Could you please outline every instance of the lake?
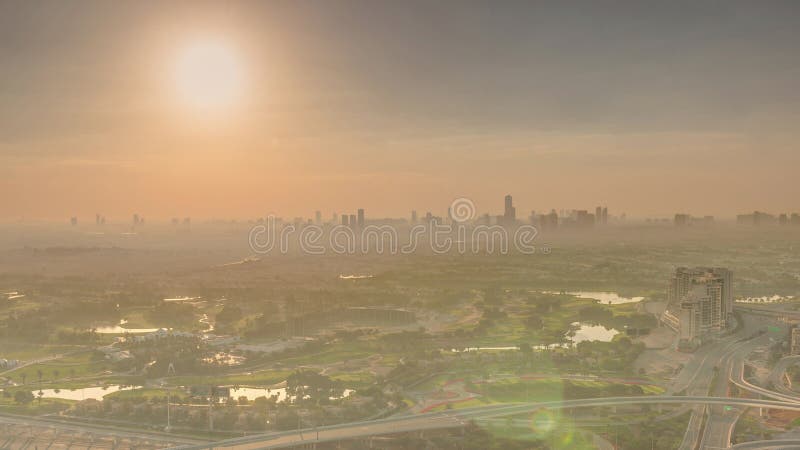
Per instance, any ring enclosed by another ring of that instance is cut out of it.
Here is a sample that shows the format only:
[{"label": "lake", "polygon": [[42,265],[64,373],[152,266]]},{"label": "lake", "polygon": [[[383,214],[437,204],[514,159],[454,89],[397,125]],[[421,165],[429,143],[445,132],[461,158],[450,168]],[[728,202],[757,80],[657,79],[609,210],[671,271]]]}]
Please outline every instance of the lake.
[{"label": "lake", "polygon": [[[250,402],[260,397],[277,397],[277,402],[285,402],[289,397],[286,391],[286,388],[263,388],[239,387],[239,388],[230,388],[230,397],[233,398],[246,397]],[[341,398],[346,398],[356,391],[350,389],[344,389],[343,394]],[[332,397],[331,400],[334,400],[338,398]]]},{"label": "lake", "polygon": [[[581,342],[592,341],[607,342],[611,342],[616,335],[620,333],[617,329],[607,328],[601,325],[594,325],[586,323],[576,322],[571,324],[574,330],[574,335],[570,336],[567,332],[566,337],[570,343],[566,345],[551,344],[549,345],[535,345],[531,347],[537,350],[551,349],[560,347],[573,346]],[[450,349],[451,352],[497,351],[518,350],[518,346],[484,346],[480,347],[469,347],[462,349]]]},{"label": "lake", "polygon": [[[624,297],[614,292],[588,291],[571,291],[569,292],[564,292],[563,293],[577,297],[577,298],[586,299],[598,300],[600,303],[612,305],[639,302],[645,298],[641,296],[629,297]],[[545,293],[552,294],[560,294],[563,292],[552,291],[545,291]]]}]

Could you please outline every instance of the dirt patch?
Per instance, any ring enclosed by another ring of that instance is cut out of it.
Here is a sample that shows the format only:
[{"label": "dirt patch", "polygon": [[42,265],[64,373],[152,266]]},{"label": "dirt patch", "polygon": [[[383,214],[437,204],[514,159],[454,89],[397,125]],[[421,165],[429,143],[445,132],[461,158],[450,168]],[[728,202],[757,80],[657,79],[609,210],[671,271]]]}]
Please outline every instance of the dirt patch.
[{"label": "dirt patch", "polygon": [[769,417],[765,422],[768,426],[773,427],[784,429],[789,427],[794,420],[800,418],[800,412],[795,411],[777,410],[770,410]]},{"label": "dirt patch", "polygon": [[649,334],[635,338],[635,341],[643,343],[647,349],[666,349],[672,346],[676,336],[672,330],[666,327],[659,327],[652,330]]},{"label": "dirt patch", "polygon": [[636,373],[643,373],[649,375],[660,376],[670,378],[685,364],[691,359],[691,355],[679,352],[670,348],[657,350],[651,349],[644,350],[634,363],[634,369]]}]

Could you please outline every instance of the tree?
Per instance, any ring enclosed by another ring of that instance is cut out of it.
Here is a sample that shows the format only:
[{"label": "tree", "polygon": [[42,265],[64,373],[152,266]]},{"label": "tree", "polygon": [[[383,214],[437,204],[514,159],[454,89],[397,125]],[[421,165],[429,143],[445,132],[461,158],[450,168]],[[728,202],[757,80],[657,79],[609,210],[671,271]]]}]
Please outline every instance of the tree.
[{"label": "tree", "polygon": [[287,379],[287,383],[286,392],[297,401],[307,400],[311,403],[325,402],[332,397],[340,397],[343,390],[332,380],[327,376],[312,371],[305,370],[292,373]]},{"label": "tree", "polygon": [[525,326],[530,329],[535,330],[540,330],[544,327],[544,322],[540,316],[536,314],[530,314],[525,320]]},{"label": "tree", "polygon": [[27,373],[24,372],[20,374],[20,376],[23,386],[26,383]]},{"label": "tree", "polygon": [[59,378],[60,373],[59,369],[54,369],[53,372],[53,379],[55,380]]},{"label": "tree", "polygon": [[39,384],[40,383],[42,382],[43,372],[41,369],[37,369],[37,375]]},{"label": "tree", "polygon": [[243,316],[242,310],[237,306],[228,304],[224,306],[222,310],[217,314],[215,319],[217,324],[223,324],[228,325],[240,320]]},{"label": "tree", "polygon": [[34,395],[29,391],[17,391],[14,395],[14,399],[16,403],[21,404],[27,404],[31,403],[34,399]]}]

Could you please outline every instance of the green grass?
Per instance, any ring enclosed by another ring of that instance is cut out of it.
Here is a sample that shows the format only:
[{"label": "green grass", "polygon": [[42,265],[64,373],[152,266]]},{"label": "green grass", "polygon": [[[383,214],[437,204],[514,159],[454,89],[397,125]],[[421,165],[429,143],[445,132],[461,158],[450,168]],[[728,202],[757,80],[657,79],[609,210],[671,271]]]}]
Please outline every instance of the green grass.
[{"label": "green grass", "polygon": [[17,359],[23,361],[27,361],[44,358],[60,354],[68,353],[81,348],[77,346],[65,345],[32,344],[17,342],[5,342],[0,345],[0,357],[7,359]]},{"label": "green grass", "polygon": [[375,382],[375,377],[371,373],[365,372],[355,372],[351,373],[338,373],[330,376],[331,379],[342,382],[342,384],[351,389],[368,386]]},{"label": "green grass", "polygon": [[17,404],[12,397],[10,398],[4,396],[0,396],[0,412],[9,414],[28,415],[33,416],[54,413],[68,408],[73,402],[68,400],[48,398],[48,399],[35,400],[26,405]]},{"label": "green grass", "polygon": [[[38,383],[38,372],[42,371],[42,381],[49,383],[55,381],[65,381],[71,378],[101,375],[112,368],[112,363],[102,360],[93,360],[90,351],[78,354],[70,355],[54,360],[18,368],[6,374],[5,376],[21,383],[23,373],[27,375],[26,382],[28,384]],[[59,372],[58,376],[55,375],[55,370]]]},{"label": "green grass", "polygon": [[291,357],[280,360],[281,364],[295,366],[325,365],[348,360],[359,359],[368,357],[374,353],[368,347],[354,343],[333,344],[320,352]]},{"label": "green grass", "polygon": [[560,400],[564,398],[563,393],[563,382],[558,379],[524,380],[509,379],[490,383],[476,384],[475,389],[492,401],[497,402],[509,402],[532,401],[543,402]]},{"label": "green grass", "polygon": [[547,418],[553,420],[551,430],[535,426],[536,419],[531,420],[529,424],[523,426],[516,422],[501,423],[502,421],[480,425],[495,437],[521,441],[539,441],[548,444],[547,448],[579,450],[595,448],[590,438],[585,437],[583,433],[575,429],[572,423],[568,422],[566,418],[558,414],[547,414]]},{"label": "green grass", "polygon": [[183,376],[171,377],[166,379],[167,383],[172,386],[188,386],[211,385],[228,385],[251,386],[269,386],[284,381],[294,371],[285,369],[279,370],[267,370],[254,372],[251,374],[242,374],[214,376]]},{"label": "green grass", "polygon": [[450,408],[448,408],[448,404],[444,404],[428,410],[428,412],[438,412],[445,411],[449,409],[460,409],[481,406],[485,406],[489,404],[499,403],[487,399],[483,397],[479,397],[464,401],[450,403]]}]

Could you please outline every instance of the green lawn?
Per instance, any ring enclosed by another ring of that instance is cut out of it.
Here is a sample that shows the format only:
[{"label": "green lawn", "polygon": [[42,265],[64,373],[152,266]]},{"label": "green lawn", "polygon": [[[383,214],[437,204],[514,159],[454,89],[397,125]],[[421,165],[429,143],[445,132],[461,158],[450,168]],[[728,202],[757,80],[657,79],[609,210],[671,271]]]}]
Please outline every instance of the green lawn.
[{"label": "green lawn", "polygon": [[23,374],[26,374],[26,384],[39,383],[38,374],[40,370],[42,374],[42,381],[47,383],[68,381],[72,378],[76,378],[101,375],[111,369],[112,365],[109,361],[101,360],[94,360],[91,352],[84,352],[76,354],[69,355],[62,358],[18,368],[4,375],[21,384]]},{"label": "green lawn", "polygon": [[266,370],[254,372],[250,374],[221,375],[213,376],[183,376],[171,377],[166,379],[167,383],[172,386],[189,386],[212,385],[228,385],[251,386],[269,386],[284,381],[294,371],[285,369],[279,370]]}]

